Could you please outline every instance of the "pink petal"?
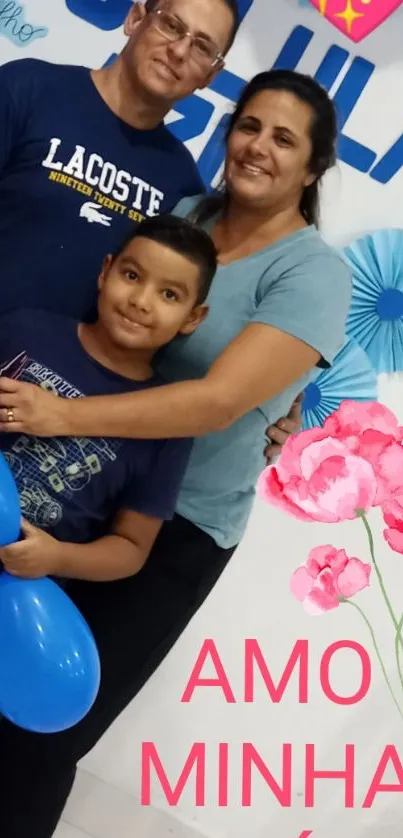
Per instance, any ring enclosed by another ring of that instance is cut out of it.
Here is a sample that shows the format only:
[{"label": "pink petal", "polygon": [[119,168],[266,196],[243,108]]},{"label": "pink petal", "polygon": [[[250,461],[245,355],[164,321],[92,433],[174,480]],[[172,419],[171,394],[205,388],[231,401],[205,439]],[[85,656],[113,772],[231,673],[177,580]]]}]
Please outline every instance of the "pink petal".
[{"label": "pink petal", "polygon": [[332,508],[322,503],[322,497],[313,491],[309,483],[302,479],[290,480],[286,488],[288,498],[292,505],[303,512],[305,516],[305,520],[327,523],[337,523],[339,519]]},{"label": "pink petal", "polygon": [[388,527],[398,530],[403,532],[403,508],[402,499],[394,498],[383,504],[382,509],[384,520]]},{"label": "pink petal", "polygon": [[365,588],[369,586],[369,581],[371,570],[371,566],[356,558],[350,558],[347,564],[337,577],[337,588],[340,595],[349,598]]},{"label": "pink petal", "polygon": [[328,436],[324,439],[314,442],[305,448],[301,453],[301,471],[306,480],[310,480],[318,468],[326,461],[333,458],[343,461],[346,455],[350,453],[343,442]]},{"label": "pink petal", "polygon": [[316,520],[340,521],[355,518],[357,509],[369,509],[375,500],[377,488],[375,475],[370,464],[364,460],[353,455],[342,457],[332,457],[330,463],[326,460],[319,464],[312,480],[308,484],[310,497],[314,500],[321,512],[321,516],[317,516]]},{"label": "pink petal", "polygon": [[350,400],[345,400],[340,405],[338,409],[325,421],[324,428],[331,434],[340,438],[353,437],[359,437],[362,433],[368,429],[373,429],[387,435],[391,435],[394,439],[398,440],[400,435],[397,417],[385,406],[378,402],[367,402],[363,403]]},{"label": "pink petal", "polygon": [[289,436],[282,450],[280,458],[277,465],[281,480],[286,481],[290,475],[297,475],[302,477],[300,463],[301,455],[304,450],[315,441],[326,438],[328,435],[322,427],[316,427],[306,430],[294,435]]},{"label": "pink petal", "polygon": [[300,602],[303,602],[312,589],[314,583],[305,566],[300,566],[292,575],[290,585],[291,591]]},{"label": "pink petal", "polygon": [[331,569],[336,578],[340,572],[345,568],[348,563],[349,559],[344,549],[336,550],[336,554],[332,557],[330,564]]},{"label": "pink petal", "polygon": [[403,479],[403,474],[400,476],[399,461],[403,453],[403,449],[400,444],[396,443],[392,436],[387,436],[377,431],[367,429],[357,441],[357,447],[356,451],[357,455],[370,462],[377,478],[377,493],[374,505],[380,505],[394,493],[398,487],[402,485]]},{"label": "pink petal", "polygon": [[403,534],[403,521],[400,520],[394,517],[392,514],[385,512],[384,515],[384,520],[388,528],[392,529]]},{"label": "pink petal", "polygon": [[396,443],[393,437],[383,434],[378,431],[370,429],[363,432],[357,439],[356,454],[369,461],[372,465],[376,473],[382,456],[391,446],[401,447],[400,443]]},{"label": "pink petal", "polygon": [[257,494],[262,500],[303,521],[313,521],[315,519],[294,502],[287,492],[287,488],[280,479],[277,468],[273,466],[265,469],[260,476],[257,483]]},{"label": "pink petal", "polygon": [[319,575],[319,572],[325,568],[330,566],[332,562],[336,557],[338,552],[336,548],[331,545],[323,545],[315,547],[311,550],[308,556],[307,565],[308,572],[315,578]]},{"label": "pink petal", "polygon": [[376,471],[384,485],[387,493],[390,497],[403,492],[403,445],[396,443],[392,443],[380,454],[378,462],[376,466]]},{"label": "pink petal", "polygon": [[403,554],[403,532],[392,529],[387,529],[383,531],[383,533],[385,539],[393,551],[398,553]]},{"label": "pink petal", "polygon": [[336,595],[335,580],[335,576],[330,568],[325,568],[320,574],[314,585],[315,589],[319,588],[324,591],[334,596]]},{"label": "pink petal", "polygon": [[340,604],[335,594],[332,594],[315,587],[307,597],[304,603],[304,607],[307,612],[312,615],[317,615],[337,608]]}]

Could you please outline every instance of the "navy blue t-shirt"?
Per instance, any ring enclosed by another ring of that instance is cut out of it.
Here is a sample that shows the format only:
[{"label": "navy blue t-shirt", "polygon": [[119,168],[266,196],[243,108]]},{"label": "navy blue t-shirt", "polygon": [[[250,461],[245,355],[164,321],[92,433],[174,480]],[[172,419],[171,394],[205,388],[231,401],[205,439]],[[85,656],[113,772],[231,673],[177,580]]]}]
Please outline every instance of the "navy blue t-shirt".
[{"label": "navy blue t-shirt", "polygon": [[92,81],[89,69],[78,66],[56,65],[33,59],[22,59],[0,66],[0,242],[1,264],[0,314],[16,308],[37,308],[80,319],[92,316],[95,312],[97,278],[104,256],[118,247],[139,221],[172,209],[182,197],[199,193],[203,188],[196,166],[189,152],[163,124],[152,130],[137,130],[121,120],[105,104]]},{"label": "navy blue t-shirt", "polygon": [[[39,438],[3,433],[0,437],[0,446],[12,470],[19,492],[23,516],[33,524],[49,531],[59,540],[80,543],[87,543],[105,534],[116,512],[121,508],[130,509],[163,519],[170,519],[174,514],[178,492],[193,443],[187,439],[157,440],[128,440],[104,438]],[[119,375],[101,365],[84,350],[78,337],[76,320],[40,311],[19,310],[0,317],[0,374],[37,384],[65,398],[77,398],[90,395],[113,394],[142,389],[164,383],[156,376],[146,382],[135,382]]]}]

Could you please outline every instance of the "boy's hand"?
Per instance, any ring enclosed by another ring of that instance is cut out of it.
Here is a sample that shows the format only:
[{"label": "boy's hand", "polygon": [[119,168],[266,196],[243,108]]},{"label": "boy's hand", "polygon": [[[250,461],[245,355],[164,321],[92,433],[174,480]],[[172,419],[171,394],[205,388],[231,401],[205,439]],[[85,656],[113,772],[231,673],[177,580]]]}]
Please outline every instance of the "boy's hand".
[{"label": "boy's hand", "polygon": [[3,563],[5,570],[11,575],[26,578],[39,578],[50,575],[58,575],[58,557],[60,550],[60,542],[42,530],[23,520],[22,529],[24,539],[5,547],[0,548],[0,559]]},{"label": "boy's hand", "polygon": [[64,416],[64,412],[68,407],[68,399],[59,398],[37,385],[12,379],[0,377],[0,432],[19,433],[44,437],[58,436],[59,418]]},{"label": "boy's hand", "polygon": [[283,447],[289,436],[300,432],[302,425],[302,409],[301,409],[303,394],[300,394],[293,403],[289,413],[286,417],[279,419],[275,425],[271,426],[267,429],[267,435],[270,441],[268,446],[265,449],[264,454],[267,460],[267,465],[271,465],[274,459],[280,455]]}]

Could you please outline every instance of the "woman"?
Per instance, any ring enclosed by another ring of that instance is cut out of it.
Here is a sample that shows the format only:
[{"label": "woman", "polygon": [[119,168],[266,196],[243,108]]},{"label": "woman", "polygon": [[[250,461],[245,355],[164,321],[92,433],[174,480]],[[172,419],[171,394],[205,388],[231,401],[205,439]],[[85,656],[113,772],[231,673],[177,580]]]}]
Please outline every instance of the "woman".
[{"label": "woman", "polygon": [[[225,169],[226,190],[215,197],[186,199],[177,207],[177,214],[190,216],[209,231],[218,249],[220,265],[209,297],[210,315],[194,336],[181,339],[160,357],[159,368],[173,383],[152,392],[66,402],[27,384],[1,379],[0,415],[3,430],[49,435],[145,437],[197,436],[175,519],[164,526],[145,568],[129,581],[100,585],[72,582],[68,591],[92,627],[102,659],[103,679],[97,702],[86,718],[72,730],[49,737],[30,735],[6,723],[0,725],[1,778],[0,815],[4,838],[49,838],[58,820],[74,778],[76,763],[95,743],[155,669],[216,582],[242,536],[253,501],[255,483],[264,463],[260,444],[267,426],[286,414],[296,396],[317,373],[319,367],[329,365],[342,344],[351,291],[349,273],[341,258],[323,242],[317,230],[319,181],[335,160],[336,118],[329,96],[310,78],[285,70],[259,74],[245,89],[229,123]],[[29,830],[21,813],[29,810]],[[5,424],[11,412],[14,422]]]}]

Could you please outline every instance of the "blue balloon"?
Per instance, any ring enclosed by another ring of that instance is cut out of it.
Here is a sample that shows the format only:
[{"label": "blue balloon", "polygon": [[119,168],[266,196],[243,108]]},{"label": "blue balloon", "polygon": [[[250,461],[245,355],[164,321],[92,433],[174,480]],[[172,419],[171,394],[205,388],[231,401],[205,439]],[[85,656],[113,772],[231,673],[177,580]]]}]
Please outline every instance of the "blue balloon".
[{"label": "blue balloon", "polygon": [[19,539],[21,524],[21,516],[19,496],[15,482],[10,469],[3,455],[0,452],[0,546],[4,546],[13,543]]},{"label": "blue balloon", "polygon": [[95,642],[87,624],[74,604],[59,586],[47,578],[32,580],[20,579],[3,572],[0,577],[0,713],[12,722],[24,729],[40,733],[51,733],[64,730],[74,725],[84,717],[93,704],[98,692],[100,680],[100,662]]}]

